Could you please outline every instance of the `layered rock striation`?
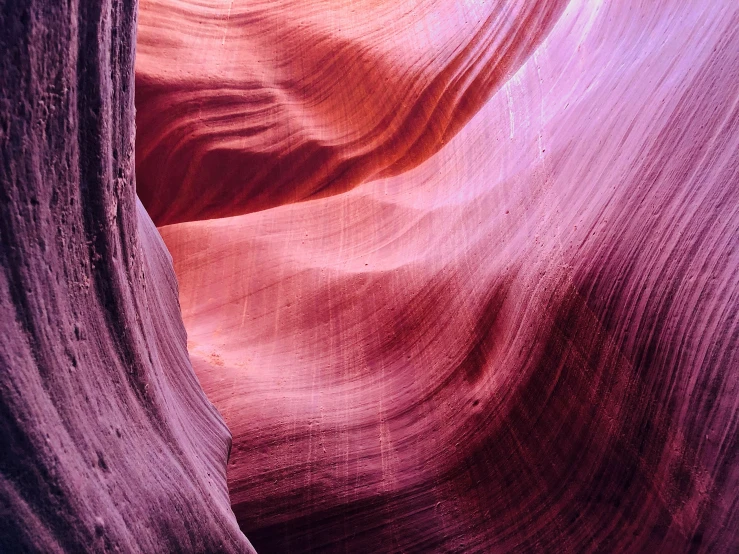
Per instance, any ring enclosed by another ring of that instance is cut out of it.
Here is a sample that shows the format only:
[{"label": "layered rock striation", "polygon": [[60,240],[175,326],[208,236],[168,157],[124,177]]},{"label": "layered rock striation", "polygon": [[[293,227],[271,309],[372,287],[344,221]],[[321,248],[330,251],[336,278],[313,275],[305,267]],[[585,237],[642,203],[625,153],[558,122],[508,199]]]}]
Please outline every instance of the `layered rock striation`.
[{"label": "layered rock striation", "polygon": [[0,13],[0,552],[250,552],[251,546],[239,530],[229,504],[224,471],[231,437],[219,414],[206,399],[189,362],[171,260],[159,234],[136,197],[134,171],[134,47],[136,2],[48,2],[28,0],[1,3]]},{"label": "layered rock striation", "polygon": [[398,174],[422,162],[446,143],[540,44],[566,3],[562,0],[539,2],[456,0],[416,0],[401,2],[370,0],[197,1],[144,0],[141,9],[136,77],[137,121],[137,175],[139,196],[157,225],[238,215],[297,201],[342,192],[378,176]]},{"label": "layered rock striation", "polygon": [[[261,552],[734,552],[739,546],[737,410],[739,311],[739,128],[739,12],[734,2],[599,2],[572,0],[549,31],[524,25],[509,36],[527,35],[531,47],[521,64],[455,137],[432,133],[435,155],[401,175],[384,168],[348,193],[231,218],[169,225],[160,229],[174,260],[191,358],[205,391],[222,413],[235,439],[228,473],[232,504],[242,529]],[[424,11],[408,13],[421,27],[380,25],[382,41],[363,31],[354,48],[312,70],[312,51],[296,39],[273,38],[271,55],[254,46],[239,56],[227,46],[255,21],[291,20],[290,29],[313,29],[309,13],[284,11],[290,3],[272,3],[260,15],[227,20],[226,7],[202,26],[202,44],[226,40],[201,54],[212,62],[197,69],[186,56],[182,72],[219,81],[214,68],[241,66],[247,72],[280,66],[298,87],[336,87],[328,120],[337,134],[355,132],[366,118],[382,126],[369,104],[380,102],[402,112],[407,90],[386,93],[382,75],[407,75],[417,54],[405,45],[419,39],[431,60],[444,55],[444,41],[432,47],[423,42]],[[191,144],[211,145],[223,127],[253,121],[233,104],[224,84],[200,91],[203,120],[185,118],[182,104],[172,109],[171,129],[183,125],[178,147],[162,157],[161,171]],[[195,163],[185,166],[203,192],[202,202],[182,193],[191,220],[221,214],[212,202],[229,203],[221,173]],[[230,155],[244,157],[244,188],[235,194],[236,204],[249,197],[264,165],[252,157],[253,149],[282,149],[276,135],[258,134],[231,144]],[[257,187],[267,195],[285,183],[297,191],[332,163],[323,166],[279,165],[281,176]],[[392,53],[382,71],[361,70],[361,86],[346,76],[345,55],[360,67],[372,48]],[[171,31],[161,19],[157,35],[142,26],[142,44],[178,43],[185,30]],[[282,115],[299,138],[312,120],[303,109]],[[141,136],[163,136],[161,128],[148,130],[145,116],[139,119]],[[230,105],[211,130],[212,105]],[[358,29],[373,16],[356,4]],[[461,11],[496,10],[487,3],[469,3]],[[419,129],[401,119],[399,130],[413,136]],[[455,22],[442,19],[439,37],[455,28]],[[179,69],[174,58],[161,86]],[[170,175],[162,178],[162,195],[170,192]],[[268,126],[273,110],[254,117]],[[332,37],[348,34],[343,19]],[[547,3],[532,3],[527,9],[547,10]],[[148,61],[140,79],[152,80]],[[195,8],[176,4],[181,15]],[[313,34],[315,49],[326,42]]]},{"label": "layered rock striation", "polygon": [[24,0],[0,5],[0,551],[253,552],[395,552],[735,552],[739,550],[739,67],[739,7],[734,2],[456,1],[144,0],[138,16],[136,2],[61,3]]}]

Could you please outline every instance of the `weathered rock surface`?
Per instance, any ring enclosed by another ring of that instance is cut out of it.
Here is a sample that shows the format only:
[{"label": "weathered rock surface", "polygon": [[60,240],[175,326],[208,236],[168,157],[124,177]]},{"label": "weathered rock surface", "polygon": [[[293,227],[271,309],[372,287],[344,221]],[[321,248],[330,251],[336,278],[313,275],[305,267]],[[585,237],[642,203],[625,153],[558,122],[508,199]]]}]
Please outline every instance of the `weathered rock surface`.
[{"label": "weathered rock surface", "polygon": [[[191,359],[206,392],[223,415],[235,439],[228,473],[232,504],[242,529],[261,552],[736,552],[739,548],[739,466],[737,462],[739,407],[739,6],[734,2],[602,2],[571,0],[548,35],[529,25],[509,36],[527,36],[533,53],[454,138],[432,131],[424,153],[439,152],[408,172],[362,184],[346,194],[227,219],[176,224],[160,229],[175,262]],[[395,27],[383,19],[385,4],[356,4],[358,13],[319,24],[321,3],[258,3],[201,9],[194,20],[192,3],[172,3],[181,19],[166,19],[161,3],[146,3],[142,19],[142,86],[140,164],[157,222],[249,211],[317,193],[336,162],[354,147],[377,153],[389,132],[380,108],[405,114],[404,98],[424,107],[424,100],[398,83],[427,61],[464,49],[469,36],[442,18],[438,48],[424,41],[428,22],[413,10]],[[294,161],[285,153],[317,141],[322,136],[322,162]],[[397,172],[384,162],[356,174],[360,180]],[[239,102],[251,93],[269,97],[251,112]],[[396,131],[414,136],[423,129],[401,116]],[[492,10],[486,2],[459,2],[460,10]],[[400,149],[403,170],[421,160]],[[150,61],[166,43],[161,64]],[[325,91],[330,98],[313,99],[312,91]]]},{"label": "weathered rock surface", "polygon": [[[134,148],[133,73],[135,2],[60,3],[23,0],[0,6],[0,551],[251,552],[239,526],[262,552],[737,552],[739,544],[739,4],[726,1],[599,2],[373,1],[148,1],[142,4],[137,71],[138,137]],[[161,231],[174,258],[188,343],[179,310],[172,259],[134,192],[134,163],[145,204]],[[199,386],[192,367],[234,436],[226,489],[229,431]]]},{"label": "weathered rock surface", "polygon": [[0,552],[243,552],[252,550],[230,511],[224,471],[231,438],[225,424],[204,395],[189,363],[170,256],[135,194],[133,68],[136,2],[52,2],[20,0],[0,4]]},{"label": "weathered rock surface", "polygon": [[344,191],[376,176],[397,174],[420,163],[451,138],[544,38],[566,3],[560,0],[542,2],[454,0],[379,1],[375,0],[190,1],[144,0],[141,5],[136,76],[138,137],[136,146],[138,193],[156,225],[242,214],[283,204]]}]

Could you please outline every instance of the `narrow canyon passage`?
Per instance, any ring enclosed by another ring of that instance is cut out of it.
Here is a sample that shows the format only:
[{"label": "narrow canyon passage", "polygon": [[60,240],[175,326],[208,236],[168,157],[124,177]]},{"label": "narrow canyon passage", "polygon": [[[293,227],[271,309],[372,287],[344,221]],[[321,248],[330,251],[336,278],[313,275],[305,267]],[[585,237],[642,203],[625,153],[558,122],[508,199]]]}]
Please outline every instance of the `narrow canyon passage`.
[{"label": "narrow canyon passage", "polygon": [[739,4],[734,0],[76,0],[0,0],[0,553],[581,553],[739,553]]},{"label": "narrow canyon passage", "polygon": [[737,352],[738,112],[739,10],[731,3],[572,1],[568,3],[416,2],[289,2],[200,4],[142,2],[137,72],[138,188],[173,257],[191,359],[201,384],[234,435],[228,475],[232,506],[240,526],[259,552],[581,552],[731,551],[737,544]]}]

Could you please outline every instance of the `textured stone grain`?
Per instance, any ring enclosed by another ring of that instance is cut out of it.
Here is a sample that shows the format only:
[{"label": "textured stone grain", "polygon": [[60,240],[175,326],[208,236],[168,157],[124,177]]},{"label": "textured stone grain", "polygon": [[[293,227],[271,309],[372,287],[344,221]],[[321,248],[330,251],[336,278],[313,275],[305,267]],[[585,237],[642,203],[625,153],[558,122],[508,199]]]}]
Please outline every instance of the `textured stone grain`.
[{"label": "textured stone grain", "polygon": [[[228,476],[232,503],[242,529],[261,552],[734,552],[739,548],[737,440],[738,436],[739,234],[739,13],[735,2],[603,2],[572,0],[522,64],[454,138],[437,144],[439,151],[412,170],[363,183],[347,193],[232,218],[184,223],[160,228],[175,262],[191,358],[207,394],[221,411],[235,438]],[[391,74],[414,56],[412,49],[397,48],[388,27]],[[347,100],[353,110],[332,115],[349,127],[367,114],[365,104]],[[289,41],[274,41],[274,56],[302,60]],[[349,79],[343,95],[374,98]],[[273,58],[255,48],[250,68]],[[298,134],[305,123],[302,111],[288,120]],[[328,66],[315,79],[339,79]],[[388,99],[398,110],[405,95]]]},{"label": "textured stone grain", "polygon": [[0,3],[0,552],[248,552],[252,548],[239,530],[229,504],[224,472],[231,434],[204,395],[189,362],[170,255],[135,194],[133,69],[136,2],[46,2],[29,0]]},{"label": "textured stone grain", "polygon": [[144,0],[141,11],[136,74],[137,122],[137,174],[139,195],[157,225],[237,215],[296,201],[343,192],[371,178],[399,173],[421,163],[448,141],[525,59],[546,34],[566,3],[562,0],[537,2],[503,1],[414,0],[404,2],[368,0],[196,1]]}]

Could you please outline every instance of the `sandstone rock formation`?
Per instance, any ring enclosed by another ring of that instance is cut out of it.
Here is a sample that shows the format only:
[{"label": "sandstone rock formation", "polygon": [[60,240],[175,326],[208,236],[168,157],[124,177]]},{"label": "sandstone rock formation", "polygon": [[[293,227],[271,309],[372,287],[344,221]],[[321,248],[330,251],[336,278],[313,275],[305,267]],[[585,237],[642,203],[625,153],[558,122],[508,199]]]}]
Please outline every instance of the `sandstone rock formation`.
[{"label": "sandstone rock formation", "polygon": [[171,260],[156,229],[135,196],[133,74],[136,2],[52,2],[21,0],[0,3],[0,552],[251,552],[230,510],[224,471],[231,438],[221,418],[205,397],[189,364]]},{"label": "sandstone rock formation", "polygon": [[562,0],[540,2],[456,0],[365,0],[195,1],[143,0],[141,6],[136,76],[137,120],[137,175],[139,196],[157,225],[241,214],[345,190],[376,176],[397,174],[423,161],[450,139],[544,38],[566,3]]},{"label": "sandstone rock formation", "polygon": [[412,552],[739,552],[739,4],[731,0],[518,1],[514,0],[142,0],[138,17],[134,123],[134,47],[137,7],[134,1],[62,2],[8,0],[0,9],[0,552],[254,552]]},{"label": "sandstone rock formation", "polygon": [[[398,166],[381,163],[354,174],[362,184],[345,194],[231,218],[164,226],[160,230],[174,260],[191,358],[205,391],[223,415],[235,439],[228,472],[232,504],[242,529],[260,552],[735,552],[739,547],[737,436],[739,269],[739,6],[734,2],[604,2],[572,0],[562,12],[548,3],[515,3],[515,9],[558,14],[552,29],[511,25],[506,36],[527,42],[498,80],[472,94],[481,110],[454,137],[400,117],[398,133],[430,133],[418,159],[401,147]],[[143,9],[139,163],[159,199],[147,200],[161,223],[251,211],[323,192],[335,185],[333,154],[356,162],[352,143],[379,157],[390,131],[379,107],[402,112],[416,68],[443,73],[445,48],[458,52],[473,73],[504,57],[493,40],[478,61],[456,20],[441,19],[438,44],[424,43],[423,33],[407,22],[395,28],[382,19],[386,4],[345,3],[357,13],[318,26],[320,3],[275,2],[218,6],[207,12],[185,3],[145,3]],[[330,146],[319,162],[290,159],[288,138],[297,150],[318,133]],[[237,85],[270,98],[246,110]],[[490,2],[468,2],[462,9],[496,13]],[[426,66],[407,45],[420,41]],[[157,46],[166,50],[158,65],[151,61]],[[434,2],[418,6],[448,7],[462,2]],[[411,104],[424,105],[423,94],[410,94]]]}]

